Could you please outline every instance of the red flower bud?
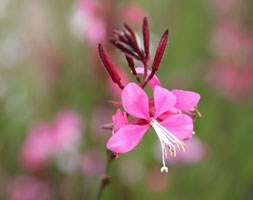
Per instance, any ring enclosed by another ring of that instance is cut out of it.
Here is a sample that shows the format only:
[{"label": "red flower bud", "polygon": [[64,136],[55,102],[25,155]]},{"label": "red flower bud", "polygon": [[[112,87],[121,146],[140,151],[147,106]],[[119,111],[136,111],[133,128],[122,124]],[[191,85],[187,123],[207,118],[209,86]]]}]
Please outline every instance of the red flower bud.
[{"label": "red flower bud", "polygon": [[109,74],[114,83],[118,83],[116,84],[121,85],[121,83],[120,82],[121,78],[117,71],[116,70],[114,65],[107,52],[106,52],[101,44],[99,44],[98,47],[99,55],[102,62],[105,68]]},{"label": "red flower bud", "polygon": [[143,35],[144,48],[146,56],[147,57],[149,56],[149,52],[150,40],[150,33],[148,21],[147,17],[145,17],[143,21],[142,33]]},{"label": "red flower bud", "polygon": [[169,34],[168,30],[166,30],[161,38],[161,39],[158,45],[155,56],[152,67],[152,71],[154,71],[154,72],[158,70],[160,64],[165,51],[166,45],[167,47],[168,36]]}]

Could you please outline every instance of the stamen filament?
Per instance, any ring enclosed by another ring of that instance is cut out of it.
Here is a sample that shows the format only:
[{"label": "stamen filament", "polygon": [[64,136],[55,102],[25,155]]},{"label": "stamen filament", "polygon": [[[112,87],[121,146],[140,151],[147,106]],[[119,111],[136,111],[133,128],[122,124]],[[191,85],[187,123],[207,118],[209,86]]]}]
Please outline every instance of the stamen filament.
[{"label": "stamen filament", "polygon": [[158,137],[161,144],[162,158],[163,165],[161,169],[161,172],[168,172],[168,167],[167,167],[165,162],[165,158],[167,158],[167,147],[170,152],[170,155],[176,157],[176,150],[177,148],[180,152],[182,148],[182,151],[185,152],[185,144],[175,136],[167,130],[167,129],[157,122],[157,120],[153,119],[150,122],[150,124],[154,129]]}]

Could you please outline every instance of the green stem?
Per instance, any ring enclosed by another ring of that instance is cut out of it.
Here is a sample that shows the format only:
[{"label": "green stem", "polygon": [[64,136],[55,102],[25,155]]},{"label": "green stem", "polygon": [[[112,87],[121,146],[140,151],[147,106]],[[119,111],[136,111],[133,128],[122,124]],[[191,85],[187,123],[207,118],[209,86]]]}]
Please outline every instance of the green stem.
[{"label": "green stem", "polygon": [[111,176],[109,174],[110,164],[111,166],[112,161],[116,159],[117,157],[117,155],[116,155],[112,152],[111,151],[107,151],[107,160],[104,173],[101,175],[100,180],[100,186],[97,194],[97,198],[95,199],[100,200],[102,199],[102,196],[106,187],[110,184],[111,178]]}]

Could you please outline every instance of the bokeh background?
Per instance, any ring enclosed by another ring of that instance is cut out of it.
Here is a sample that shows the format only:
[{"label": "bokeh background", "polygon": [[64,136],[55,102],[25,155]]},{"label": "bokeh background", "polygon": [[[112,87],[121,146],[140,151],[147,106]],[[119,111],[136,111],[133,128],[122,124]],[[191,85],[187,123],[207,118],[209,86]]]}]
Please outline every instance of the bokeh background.
[{"label": "bokeh background", "polygon": [[168,161],[169,174],[160,174],[161,161],[157,154],[156,137],[151,130],[135,150],[114,161],[110,169],[112,181],[105,191],[103,199],[142,199],[151,200],[156,199],[191,200],[195,199],[216,200],[251,199],[253,194],[253,163],[251,146],[253,141],[253,15],[252,0],[160,0],[156,1],[90,0],[73,1],[65,0],[58,1],[46,0],[0,0],[0,192],[0,199],[21,200],[82,199],[95,199],[99,184],[99,178],[104,169],[106,155],[105,144],[112,132],[101,129],[104,124],[111,123],[111,117],[116,110],[106,100],[120,100],[120,94],[112,85],[97,56],[97,43],[103,43],[126,80],[132,80],[123,56],[107,42],[114,28],[122,28],[122,23],[127,22],[140,34],[142,17],[147,16],[150,21],[152,50],[154,52],[160,37],[167,27],[170,31],[169,43],[158,74],[163,86],[169,89],[175,88],[195,91],[201,94],[201,100],[198,107],[203,116],[196,120],[194,136],[187,155],[183,155],[177,159]]}]

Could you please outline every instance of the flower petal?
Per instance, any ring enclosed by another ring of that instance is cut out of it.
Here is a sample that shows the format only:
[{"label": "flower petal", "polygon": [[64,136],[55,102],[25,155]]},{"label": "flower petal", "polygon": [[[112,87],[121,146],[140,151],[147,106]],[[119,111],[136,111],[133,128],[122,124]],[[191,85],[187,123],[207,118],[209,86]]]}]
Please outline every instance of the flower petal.
[{"label": "flower petal", "polygon": [[187,111],[194,108],[198,103],[200,99],[200,95],[197,93],[191,91],[179,90],[172,90],[171,92],[176,96],[177,100],[175,107],[181,110]]},{"label": "flower petal", "polygon": [[122,101],[124,109],[130,114],[138,118],[148,119],[149,117],[149,112],[148,97],[142,88],[140,88],[137,84],[133,83],[130,83],[123,89],[122,94]]},{"label": "flower petal", "polygon": [[163,126],[171,133],[177,137],[178,139],[183,140],[188,138],[192,135],[193,129],[193,122],[192,118],[186,115],[182,114],[177,114],[179,115],[174,115],[159,123]]},{"label": "flower petal", "polygon": [[[161,84],[157,76],[155,74],[152,79],[148,82],[148,85],[152,88],[150,89],[154,90],[154,88],[156,85],[161,86]],[[139,67],[135,69],[138,75],[139,74],[144,74],[144,69],[143,67]],[[147,75],[150,75],[151,71],[149,69],[147,72]]]},{"label": "flower petal", "polygon": [[147,130],[148,130],[149,126],[149,125],[126,125],[121,128],[114,134],[111,137],[108,141],[107,144],[107,148],[112,151],[116,153],[126,153],[130,151],[135,148],[140,141]]},{"label": "flower petal", "polygon": [[175,95],[171,93],[171,92],[166,89],[159,86],[155,86],[154,90],[154,94],[155,112],[155,118],[159,117],[160,115],[169,110],[176,104],[176,99]]}]

